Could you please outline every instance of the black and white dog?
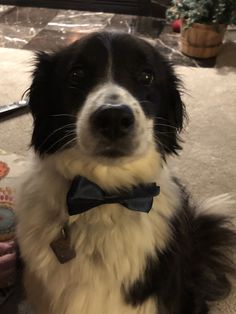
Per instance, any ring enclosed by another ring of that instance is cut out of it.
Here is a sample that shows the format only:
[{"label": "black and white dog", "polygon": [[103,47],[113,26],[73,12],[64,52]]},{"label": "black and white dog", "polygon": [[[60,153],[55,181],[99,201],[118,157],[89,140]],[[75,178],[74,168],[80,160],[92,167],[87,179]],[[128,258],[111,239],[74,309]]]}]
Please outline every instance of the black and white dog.
[{"label": "black and white dog", "polygon": [[[38,314],[199,314],[208,313],[209,302],[225,297],[230,291],[229,274],[235,270],[230,258],[235,244],[235,234],[224,214],[225,210],[231,203],[230,199],[225,195],[208,200],[200,206],[191,205],[188,193],[171,174],[167,165],[168,154],[176,154],[181,149],[179,136],[185,115],[185,110],[180,95],[180,83],[170,65],[150,43],[127,34],[102,32],[92,34],[53,54],[39,53],[29,94],[29,102],[34,120],[32,142],[35,152],[33,164],[19,194],[18,203],[18,236],[22,258],[25,263],[25,283],[29,299]],[[85,199],[71,209],[69,197],[72,187]],[[85,209],[84,204],[94,198],[95,193],[105,198]],[[125,205],[127,197],[137,205],[137,210]]]}]

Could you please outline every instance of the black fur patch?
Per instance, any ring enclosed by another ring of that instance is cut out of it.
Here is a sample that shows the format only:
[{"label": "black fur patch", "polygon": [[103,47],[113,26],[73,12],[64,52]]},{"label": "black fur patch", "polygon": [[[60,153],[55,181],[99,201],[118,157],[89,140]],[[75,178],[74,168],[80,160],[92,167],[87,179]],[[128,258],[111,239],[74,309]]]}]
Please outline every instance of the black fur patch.
[{"label": "black fur patch", "polygon": [[[39,154],[50,154],[74,145],[76,140],[75,131],[76,116],[82,107],[87,96],[95,87],[106,79],[108,63],[112,60],[112,68],[113,80],[128,90],[140,103],[146,115],[154,119],[154,130],[157,146],[163,154],[176,153],[181,147],[179,143],[179,133],[182,129],[185,113],[179,90],[179,82],[172,68],[159,53],[156,48],[144,41],[128,34],[110,33],[95,33],[85,37],[62,50],[52,54],[38,53],[36,67],[33,76],[33,81],[29,94],[29,103],[34,119],[34,129],[32,137],[32,145]],[[142,84],[136,79],[142,71],[152,72],[153,82],[149,85]]]},{"label": "black fur patch", "polygon": [[143,276],[132,285],[129,289],[124,291],[126,302],[135,306],[141,304],[150,297],[154,297],[157,301],[157,313],[166,314],[201,314],[208,313],[208,302],[218,300],[226,297],[231,289],[231,284],[227,276],[235,272],[235,266],[231,260],[233,251],[236,245],[236,235],[226,217],[207,214],[197,214],[197,209],[190,205],[189,198],[185,192],[185,197],[181,208],[171,222],[173,237],[164,252],[156,252],[156,258],[148,258],[145,272]]},{"label": "black fur patch", "polygon": [[[104,78],[108,60],[108,53],[101,40],[95,36],[89,36],[56,53],[51,54],[41,53],[37,53],[37,59],[36,68],[33,74],[33,81],[29,93],[29,103],[34,120],[34,128],[32,138],[32,144],[36,151],[42,154],[50,154],[62,149],[69,147],[75,144],[75,125],[77,118],[77,114],[82,106],[89,92]],[[72,76],[78,69],[82,69],[85,73],[83,79]]]}]

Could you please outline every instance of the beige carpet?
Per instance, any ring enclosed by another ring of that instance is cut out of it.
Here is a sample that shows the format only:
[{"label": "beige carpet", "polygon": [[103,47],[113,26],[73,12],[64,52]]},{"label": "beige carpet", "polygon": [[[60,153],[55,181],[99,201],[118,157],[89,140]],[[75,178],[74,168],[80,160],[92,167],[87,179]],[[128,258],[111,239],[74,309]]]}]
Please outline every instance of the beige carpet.
[{"label": "beige carpet", "polygon": [[[23,94],[30,84],[32,66],[34,58],[32,52],[18,49],[14,49],[0,48],[0,105],[8,104],[20,100]],[[26,154],[26,152],[29,141],[31,129],[31,124],[32,124],[30,115],[17,116],[11,115],[10,119],[0,119],[0,148],[6,151],[24,154]]]},{"label": "beige carpet", "polygon": [[[185,67],[177,67],[176,71],[180,74],[185,85],[187,93],[184,97],[190,120],[183,137],[185,141],[184,149],[180,157],[170,161],[175,171],[188,185],[196,200],[204,199],[209,196],[230,192],[236,197],[236,66],[235,61],[236,49],[234,43],[227,43],[218,59],[217,69],[209,69]],[[31,53],[27,51],[10,49],[0,49],[0,104],[19,99],[24,91],[28,86],[30,81],[29,76]],[[0,123],[0,148],[9,151],[26,155],[30,137],[32,120],[28,113],[20,116],[16,115],[10,119],[6,119]],[[236,314],[236,293],[232,293],[230,297],[225,301],[215,305],[212,314]]]}]

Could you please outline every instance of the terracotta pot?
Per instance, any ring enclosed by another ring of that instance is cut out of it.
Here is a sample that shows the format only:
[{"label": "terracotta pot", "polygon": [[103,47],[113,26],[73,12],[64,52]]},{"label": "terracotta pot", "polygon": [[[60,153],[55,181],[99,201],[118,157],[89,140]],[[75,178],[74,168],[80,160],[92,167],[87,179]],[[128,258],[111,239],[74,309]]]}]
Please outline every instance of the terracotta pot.
[{"label": "terracotta pot", "polygon": [[223,39],[226,29],[226,25],[217,25],[219,26],[195,23],[190,28],[184,28],[184,22],[181,29],[181,51],[185,54],[191,57],[202,58],[208,58],[217,56],[221,48]]}]

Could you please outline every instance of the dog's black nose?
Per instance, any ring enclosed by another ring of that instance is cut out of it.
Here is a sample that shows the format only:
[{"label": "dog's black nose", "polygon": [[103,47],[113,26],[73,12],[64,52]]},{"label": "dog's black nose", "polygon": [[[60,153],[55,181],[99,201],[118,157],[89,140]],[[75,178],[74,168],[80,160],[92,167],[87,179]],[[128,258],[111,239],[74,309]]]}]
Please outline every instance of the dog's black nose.
[{"label": "dog's black nose", "polygon": [[97,109],[92,115],[90,120],[92,125],[93,129],[101,134],[105,137],[109,139],[116,139],[126,135],[133,129],[135,120],[134,115],[132,109],[128,105],[122,104],[118,104],[114,105],[104,105]]}]

